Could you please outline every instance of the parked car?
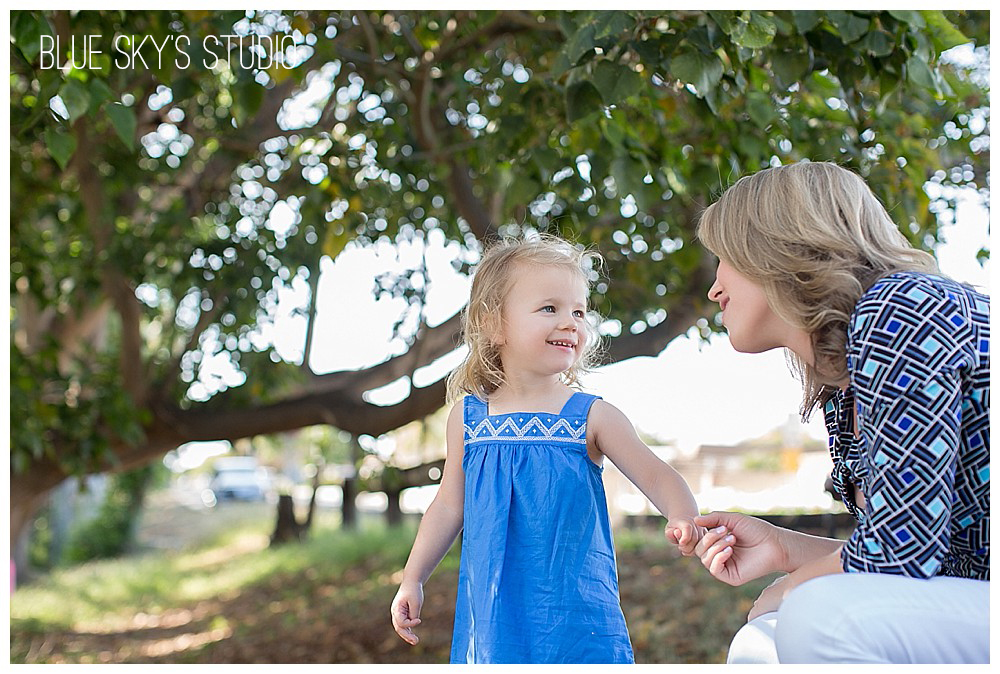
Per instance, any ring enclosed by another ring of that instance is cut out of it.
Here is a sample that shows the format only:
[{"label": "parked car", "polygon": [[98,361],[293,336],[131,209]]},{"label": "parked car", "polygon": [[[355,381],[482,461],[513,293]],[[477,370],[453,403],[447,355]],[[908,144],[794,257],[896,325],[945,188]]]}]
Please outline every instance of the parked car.
[{"label": "parked car", "polygon": [[216,502],[220,502],[228,500],[238,500],[255,501],[264,499],[270,487],[270,480],[267,470],[259,464],[256,458],[243,456],[217,458],[213,465],[213,473],[209,485],[209,489]]}]

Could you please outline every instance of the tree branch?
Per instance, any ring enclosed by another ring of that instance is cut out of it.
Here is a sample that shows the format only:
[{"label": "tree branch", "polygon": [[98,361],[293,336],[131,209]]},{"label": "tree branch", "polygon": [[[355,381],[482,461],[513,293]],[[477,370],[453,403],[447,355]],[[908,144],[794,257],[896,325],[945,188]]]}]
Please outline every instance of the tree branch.
[{"label": "tree branch", "polygon": [[359,370],[338,372],[314,376],[307,386],[308,390],[313,392],[355,390],[358,396],[365,391],[371,390],[392,382],[404,376],[411,375],[418,369],[427,365],[456,349],[461,343],[460,329],[461,323],[461,315],[456,313],[453,317],[441,324],[432,328],[423,328],[417,335],[415,344],[406,353],[396,356],[376,365]]},{"label": "tree branch", "polygon": [[82,118],[73,125],[79,147],[70,162],[80,187],[80,196],[86,218],[93,230],[96,255],[107,254],[107,259],[102,265],[100,275],[104,292],[110,297],[121,322],[121,344],[119,356],[119,366],[125,390],[130,394],[137,406],[143,405],[146,397],[146,384],[142,376],[142,337],[140,328],[141,308],[129,281],[115,264],[110,249],[114,227],[104,208],[105,200],[103,185],[99,173],[90,161],[95,154],[86,124]]}]

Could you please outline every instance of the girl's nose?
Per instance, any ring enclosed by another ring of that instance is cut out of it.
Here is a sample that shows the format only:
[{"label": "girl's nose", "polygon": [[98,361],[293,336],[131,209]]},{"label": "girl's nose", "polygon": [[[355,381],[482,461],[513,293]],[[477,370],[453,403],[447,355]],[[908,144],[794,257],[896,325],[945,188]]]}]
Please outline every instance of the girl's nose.
[{"label": "girl's nose", "polygon": [[560,322],[560,328],[565,329],[571,330],[575,332],[577,328],[576,322],[571,314],[562,314]]}]

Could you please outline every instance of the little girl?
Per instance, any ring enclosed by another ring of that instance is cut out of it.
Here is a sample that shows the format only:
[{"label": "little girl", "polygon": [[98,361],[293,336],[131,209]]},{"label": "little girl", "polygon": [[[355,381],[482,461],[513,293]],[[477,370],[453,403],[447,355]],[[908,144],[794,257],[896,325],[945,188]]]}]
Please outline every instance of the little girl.
[{"label": "little girl", "polygon": [[614,549],[601,473],[605,455],[668,517],[667,534],[688,555],[705,531],[692,522],[698,511],[693,495],[680,475],[649,451],[621,411],[597,397],[573,390],[594,355],[599,339],[587,319],[588,269],[601,258],[554,237],[544,236],[529,241],[504,240],[488,248],[477,268],[463,325],[468,357],[450,376],[448,398],[455,403],[447,422],[447,458],[438,494],[424,515],[390,611],[394,628],[411,646],[419,641],[411,629],[419,623],[425,582],[464,527],[451,663],[632,663],[633,654],[620,604]]}]

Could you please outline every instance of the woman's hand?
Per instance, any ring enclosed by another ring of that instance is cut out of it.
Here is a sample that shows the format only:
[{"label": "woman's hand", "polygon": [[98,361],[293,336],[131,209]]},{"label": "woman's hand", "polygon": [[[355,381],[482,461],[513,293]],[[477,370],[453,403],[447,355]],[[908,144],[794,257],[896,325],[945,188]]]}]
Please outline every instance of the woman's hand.
[{"label": "woman's hand", "polygon": [[391,618],[394,629],[401,638],[411,645],[415,645],[419,642],[419,638],[411,629],[422,622],[419,617],[423,601],[423,586],[419,583],[409,583],[405,582],[401,585],[391,605]]},{"label": "woman's hand", "polygon": [[694,518],[696,523],[709,529],[695,547],[695,553],[701,560],[703,565],[717,579],[730,585],[738,586],[772,572],[785,570],[786,554],[781,542],[781,529],[757,518],[733,512],[714,512]]}]

